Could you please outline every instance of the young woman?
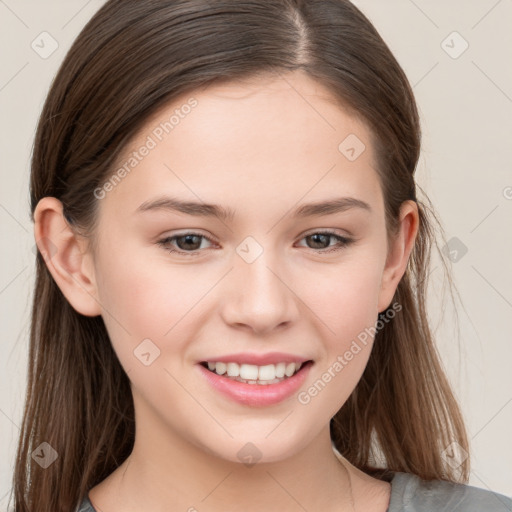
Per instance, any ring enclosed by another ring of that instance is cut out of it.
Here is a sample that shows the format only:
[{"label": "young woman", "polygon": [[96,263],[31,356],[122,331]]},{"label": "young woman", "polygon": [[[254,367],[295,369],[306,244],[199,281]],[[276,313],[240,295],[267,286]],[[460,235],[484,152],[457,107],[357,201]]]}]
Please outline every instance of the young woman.
[{"label": "young woman", "polygon": [[401,68],[368,19],[348,1],[110,0],[93,17],[73,44],[49,92],[36,135],[31,180],[31,202],[38,256],[31,336],[28,392],[14,480],[16,512],[246,511],[510,511],[512,499],[468,485],[468,442],[461,414],[439,362],[424,309],[434,216],[417,196],[414,173],[420,151],[420,126],[412,90]]}]

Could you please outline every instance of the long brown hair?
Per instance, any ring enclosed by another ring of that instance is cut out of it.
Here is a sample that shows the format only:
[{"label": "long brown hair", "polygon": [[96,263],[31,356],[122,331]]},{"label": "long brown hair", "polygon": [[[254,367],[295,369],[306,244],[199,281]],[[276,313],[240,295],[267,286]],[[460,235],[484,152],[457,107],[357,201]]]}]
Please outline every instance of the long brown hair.
[{"label": "long brown hair", "polygon": [[[417,200],[420,217],[419,233],[405,274],[399,284],[393,301],[402,305],[403,311],[377,332],[368,365],[351,396],[330,422],[331,436],[336,448],[350,463],[370,474],[377,475],[376,453],[384,456],[384,469],[414,473],[425,479],[441,479],[468,482],[469,458],[462,462],[457,473],[443,459],[442,452],[453,441],[469,452],[464,422],[437,354],[425,311],[430,252],[435,243],[434,216],[429,204],[417,199],[414,173],[419,158],[421,137],[419,118],[412,91],[405,74],[369,20],[349,0],[108,0],[80,33],[65,58],[47,96],[35,138],[30,182],[31,218],[41,197],[54,196],[63,203],[65,218],[75,230],[93,242],[98,208],[94,190],[109,178],[119,154],[152,114],[175,98],[212,83],[301,69],[332,92],[333,97],[365,121],[371,130],[386,207],[386,223],[390,234],[395,228],[401,204],[408,199]],[[66,300],[50,274],[42,255],[38,253],[30,338],[27,394],[14,474],[14,495],[16,512],[70,512],[91,488],[103,480],[125,460],[133,448],[135,428],[133,402],[128,378],[114,352],[101,316],[89,317],[77,313]],[[32,455],[44,443],[48,443],[59,457],[45,470]]]}]

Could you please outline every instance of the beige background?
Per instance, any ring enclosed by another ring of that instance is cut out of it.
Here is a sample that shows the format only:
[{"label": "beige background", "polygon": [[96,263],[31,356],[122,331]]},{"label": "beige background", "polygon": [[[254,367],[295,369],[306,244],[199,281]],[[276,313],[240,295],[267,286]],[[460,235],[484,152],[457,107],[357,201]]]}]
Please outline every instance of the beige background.
[{"label": "beige background", "polygon": [[[470,484],[512,496],[512,374],[511,370],[512,338],[509,321],[512,315],[512,81],[512,4],[510,0],[437,1],[417,0],[357,0],[357,4],[373,22],[396,55],[413,85],[421,111],[424,135],[418,181],[432,199],[443,222],[453,260],[452,267],[465,309],[459,306],[460,332],[460,353],[452,309],[443,306],[435,288],[429,306],[430,315],[437,328],[438,346],[464,412],[470,437],[473,462]],[[0,191],[1,258],[0,263],[0,306],[3,356],[0,365],[0,508],[5,511],[24,398],[30,306],[34,278],[33,227],[29,219],[28,179],[30,154],[37,119],[53,76],[74,38],[104,1],[100,0],[0,0],[0,36],[2,63],[0,70],[0,148],[2,157]],[[30,45],[45,36],[45,49],[51,50],[51,39],[41,32],[48,32],[59,46],[54,53],[43,59]],[[436,283],[443,274],[434,260],[432,275]]]}]

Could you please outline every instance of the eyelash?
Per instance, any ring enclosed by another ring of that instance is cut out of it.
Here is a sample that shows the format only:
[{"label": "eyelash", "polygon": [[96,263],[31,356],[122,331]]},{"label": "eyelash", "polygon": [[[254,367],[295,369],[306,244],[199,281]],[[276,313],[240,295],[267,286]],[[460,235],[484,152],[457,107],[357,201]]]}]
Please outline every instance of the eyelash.
[{"label": "eyelash", "polygon": [[[183,238],[191,235],[198,236],[207,240],[210,242],[215,243],[212,239],[199,233],[191,232],[187,232],[182,234],[171,236],[158,241],[157,243],[170,253],[182,255],[189,257],[193,257],[199,255],[199,249],[192,251],[187,251],[172,249],[168,248],[169,243],[174,240],[179,238]],[[310,250],[315,251],[319,254],[325,254],[339,251],[350,245],[354,240],[337,234],[331,231],[316,231],[306,235],[300,240],[317,234],[324,235],[328,235],[339,240],[338,245],[330,249],[314,249],[310,248]]]}]

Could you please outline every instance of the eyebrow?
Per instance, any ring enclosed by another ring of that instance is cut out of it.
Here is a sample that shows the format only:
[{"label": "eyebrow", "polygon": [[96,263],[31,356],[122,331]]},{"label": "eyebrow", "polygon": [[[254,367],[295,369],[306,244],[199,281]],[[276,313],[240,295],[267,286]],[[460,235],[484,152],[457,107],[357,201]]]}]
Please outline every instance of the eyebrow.
[{"label": "eyebrow", "polygon": [[[217,205],[191,201],[184,201],[173,197],[164,196],[146,201],[139,206],[136,211],[137,213],[158,210],[164,210],[175,211],[194,216],[214,217],[225,221],[232,220],[235,216],[236,212],[231,208],[227,208]],[[291,216],[301,218],[326,215],[343,212],[355,208],[371,212],[371,208],[369,204],[359,199],[351,197],[342,197],[324,201],[306,204],[299,206]]]}]

